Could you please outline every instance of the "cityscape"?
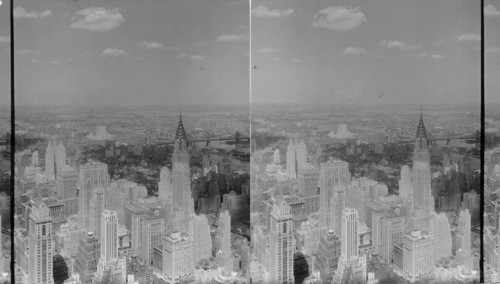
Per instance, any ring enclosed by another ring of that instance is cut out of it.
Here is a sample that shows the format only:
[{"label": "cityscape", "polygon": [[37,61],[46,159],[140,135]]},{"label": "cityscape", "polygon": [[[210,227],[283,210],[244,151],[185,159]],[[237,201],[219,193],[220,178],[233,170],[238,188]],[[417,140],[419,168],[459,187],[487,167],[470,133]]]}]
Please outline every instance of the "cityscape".
[{"label": "cityscape", "polygon": [[425,0],[417,1],[323,0],[311,1],[289,0],[42,1],[16,0],[0,2],[0,273],[0,284],[64,284],[299,283],[364,284],[419,283],[500,283],[500,80],[500,6],[497,1]]}]

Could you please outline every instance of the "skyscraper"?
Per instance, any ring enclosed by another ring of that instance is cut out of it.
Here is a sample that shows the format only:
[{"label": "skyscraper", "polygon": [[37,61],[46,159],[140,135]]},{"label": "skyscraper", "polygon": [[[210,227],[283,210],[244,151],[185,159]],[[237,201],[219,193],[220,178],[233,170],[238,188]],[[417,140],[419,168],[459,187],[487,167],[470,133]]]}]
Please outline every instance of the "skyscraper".
[{"label": "skyscraper", "polygon": [[56,183],[56,191],[59,198],[64,204],[64,212],[66,216],[72,215],[78,213],[78,197],[77,186],[78,176],[76,171],[69,165],[66,165],[57,172]]},{"label": "skyscraper", "polygon": [[87,163],[80,166],[79,173],[79,178],[78,183],[79,187],[79,211],[80,225],[86,228],[90,228],[90,200],[93,196],[94,190],[99,187],[108,189],[109,183],[109,179],[108,166],[102,163],[93,161]]},{"label": "skyscraper", "polygon": [[193,237],[175,230],[174,232],[168,234],[163,237],[163,279],[167,281],[167,283],[179,283],[183,279],[190,277],[194,272],[193,249]]},{"label": "skyscraper", "polygon": [[413,192],[412,193],[412,228],[418,230],[429,231],[430,220],[431,218],[431,213],[434,212],[434,204],[432,196],[430,161],[430,156],[427,144],[427,135],[422,116],[421,114],[419,123],[416,134],[415,145],[413,156],[412,187]]},{"label": "skyscraper", "polygon": [[196,263],[197,262],[204,259],[209,259],[212,255],[212,242],[210,232],[210,225],[206,215],[202,214],[199,215],[195,215],[193,222],[194,222],[193,229],[194,227],[193,240],[194,240],[193,259]]},{"label": "skyscraper", "polygon": [[456,249],[457,253],[457,259],[459,264],[463,265],[464,269],[463,271],[465,274],[469,274],[472,268],[471,233],[471,215],[468,209],[465,209],[460,212],[456,234],[456,238],[457,244]]},{"label": "skyscraper", "polygon": [[164,203],[171,203],[172,199],[172,178],[170,169],[167,167],[162,167],[160,171],[160,180],[158,184],[158,196],[160,200]]},{"label": "skyscraper", "polygon": [[436,261],[442,258],[452,256],[452,239],[451,235],[450,224],[447,215],[443,212],[433,215],[433,223],[434,225],[431,231],[434,236],[434,256]]},{"label": "skyscraper", "polygon": [[297,166],[296,159],[295,146],[292,139],[290,139],[290,142],[287,148],[287,149],[286,169],[288,177],[296,179],[296,172]]},{"label": "skyscraper", "polygon": [[317,269],[320,271],[323,282],[330,281],[333,275],[337,268],[340,256],[341,250],[341,241],[339,237],[335,235],[333,230],[331,228],[327,233],[321,236],[319,246],[316,264]]},{"label": "skyscraper", "polygon": [[344,259],[349,260],[353,257],[358,257],[359,253],[358,222],[358,215],[357,211],[353,208],[345,208],[342,212],[342,232],[343,232],[341,240],[341,255]]},{"label": "skyscraper", "polygon": [[54,152],[55,170],[54,168],[55,177],[59,176],[58,175],[58,172],[65,166],[66,160],[66,149],[62,142],[59,142],[54,148]]},{"label": "skyscraper", "polygon": [[298,185],[299,193],[305,201],[305,207],[307,213],[317,212],[319,209],[319,205],[318,182],[319,174],[316,168],[311,164],[307,163],[302,167],[298,169]]},{"label": "skyscraper", "polygon": [[189,154],[187,148],[187,140],[186,135],[182,121],[182,116],[180,116],[175,140],[172,167],[172,182],[173,186],[172,199],[172,218],[173,226],[172,230],[192,235],[192,215],[194,212],[194,202],[191,193],[191,183],[189,163]]},{"label": "skyscraper", "polygon": [[295,242],[293,228],[293,217],[290,206],[289,206],[280,195],[274,204],[270,216],[269,245],[269,263],[270,283],[294,283],[293,263],[295,248]]},{"label": "skyscraper", "polygon": [[90,201],[90,215],[89,230],[94,233],[97,238],[101,241],[101,228],[102,212],[108,208],[107,199],[108,201],[108,193],[107,189],[103,189],[102,187],[99,187],[94,190],[92,198]]},{"label": "skyscraper", "polygon": [[412,198],[412,184],[411,175],[412,175],[410,167],[404,164],[401,168],[401,172],[400,176],[401,176],[399,183],[399,195],[402,199],[407,200],[411,200]]},{"label": "skyscraper", "polygon": [[220,267],[223,267],[226,273],[229,273],[233,271],[232,263],[231,240],[231,217],[229,211],[225,210],[220,213],[216,235],[216,245],[218,250],[217,255],[217,262]]},{"label": "skyscraper", "polygon": [[126,259],[118,257],[118,217],[116,211],[104,210],[101,216],[101,251],[96,273],[94,280],[94,283],[120,283],[124,284],[126,279]]},{"label": "skyscraper", "polygon": [[340,236],[341,227],[340,222],[341,213],[345,205],[345,191],[350,181],[350,175],[348,163],[338,159],[333,159],[320,164],[320,176],[319,180],[320,192],[320,211],[319,216],[321,225],[334,229],[335,233]]},{"label": "skyscraper", "polygon": [[55,162],[54,149],[52,141],[49,141],[46,149],[45,158],[45,171],[47,175],[48,178],[54,180],[55,178]]},{"label": "skyscraper", "polygon": [[38,284],[50,284],[54,283],[53,274],[53,258],[55,250],[52,223],[52,219],[50,216],[50,210],[46,204],[41,200],[36,200],[34,203],[29,216],[29,222],[30,222],[28,235],[29,249],[29,283]]},{"label": "skyscraper", "polygon": [[403,271],[406,279],[410,280],[412,282],[428,276],[434,271],[434,263],[433,250],[434,248],[432,235],[418,230],[414,230],[403,236]]}]

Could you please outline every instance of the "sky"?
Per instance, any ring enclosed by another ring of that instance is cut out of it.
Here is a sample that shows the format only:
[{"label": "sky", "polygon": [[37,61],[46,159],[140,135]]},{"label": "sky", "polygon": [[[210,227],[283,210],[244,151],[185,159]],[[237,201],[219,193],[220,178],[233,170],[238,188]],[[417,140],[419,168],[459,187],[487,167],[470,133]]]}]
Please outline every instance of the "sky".
[{"label": "sky", "polygon": [[407,1],[403,0],[326,1],[274,0],[252,0],[251,42],[252,80],[251,102],[257,104],[273,103],[316,104],[405,104],[409,103],[428,104],[457,104],[480,103],[481,78],[480,49],[481,8],[480,1],[438,0]]},{"label": "sky", "polygon": [[16,105],[122,105],[127,106],[158,105],[249,104],[249,1],[237,0],[191,0],[187,1],[161,0],[140,1],[134,0],[76,0],[58,1],[16,0],[14,9],[16,80]]},{"label": "sky", "polygon": [[10,3],[7,1],[2,1],[2,5],[0,5],[0,111],[7,111],[10,107],[11,89],[10,76],[11,72],[10,65]]},{"label": "sky", "polygon": [[484,3],[484,16],[485,25],[484,23],[485,43],[485,104],[496,104],[500,103],[500,1],[491,1],[486,0]]}]

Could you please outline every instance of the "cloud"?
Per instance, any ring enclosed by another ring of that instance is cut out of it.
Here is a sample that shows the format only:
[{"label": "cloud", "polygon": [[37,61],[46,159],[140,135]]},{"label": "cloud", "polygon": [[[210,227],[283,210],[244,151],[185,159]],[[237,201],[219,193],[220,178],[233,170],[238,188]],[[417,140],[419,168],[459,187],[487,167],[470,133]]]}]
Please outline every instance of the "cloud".
[{"label": "cloud", "polygon": [[430,57],[433,59],[437,60],[441,60],[445,58],[443,55],[438,54],[434,54]]},{"label": "cloud", "polygon": [[23,49],[18,51],[17,50],[16,55],[38,55],[38,52],[30,49]]},{"label": "cloud", "polygon": [[500,12],[497,8],[490,4],[489,4],[484,7],[484,15],[488,17],[491,17],[500,16]]},{"label": "cloud", "polygon": [[294,13],[294,9],[288,9],[280,10],[278,9],[270,10],[266,7],[262,5],[260,5],[252,10],[252,14],[256,16],[257,17],[271,17],[275,18],[284,17],[288,16]]},{"label": "cloud", "polygon": [[491,48],[486,48],[486,52],[489,53],[500,53],[500,47],[489,47]]},{"label": "cloud", "polygon": [[278,57],[274,57],[273,60],[275,62],[280,62],[280,59]]},{"label": "cloud", "polygon": [[51,62],[50,60],[50,64],[56,65],[61,64],[61,62],[54,60],[52,60]]},{"label": "cloud", "polygon": [[355,28],[365,22],[366,18],[363,12],[361,12],[359,6],[353,9],[349,9],[345,7],[339,6],[331,6],[321,10],[315,15],[316,21],[311,25],[314,27],[321,27],[330,29],[335,30],[349,30]]},{"label": "cloud", "polygon": [[460,41],[479,41],[481,38],[482,37],[478,34],[464,34],[460,36],[459,36],[457,40]]},{"label": "cloud", "polygon": [[173,50],[179,50],[182,48],[178,47],[165,47],[162,43],[154,42],[143,41],[139,43],[138,42],[138,46],[145,49],[149,50],[156,49],[164,51]]},{"label": "cloud", "polygon": [[420,49],[421,47],[422,46],[414,45],[410,45],[406,43],[394,40],[384,40],[379,43],[379,44],[387,48],[398,48],[404,50]]},{"label": "cloud", "polygon": [[93,31],[104,32],[112,30],[118,27],[124,23],[124,16],[120,13],[118,8],[107,10],[103,8],[99,7],[91,7],[78,11],[72,18],[73,23],[69,26],[73,28],[88,30]]},{"label": "cloud", "polygon": [[266,53],[266,54],[279,52],[279,49],[278,49],[271,47],[264,47],[266,48],[262,48],[257,51],[260,53]]},{"label": "cloud", "polygon": [[239,35],[229,34],[219,36],[216,40],[218,42],[233,42],[246,41],[248,40],[248,36],[243,34]]},{"label": "cloud", "polygon": [[192,60],[204,60],[204,57],[203,57],[199,55],[191,55],[189,58]]},{"label": "cloud", "polygon": [[18,6],[14,10],[14,18],[28,18],[32,19],[43,18],[48,16],[52,14],[52,11],[48,10],[45,10],[41,12],[33,10],[34,11],[27,11],[23,8]]},{"label": "cloud", "polygon": [[180,53],[176,56],[179,58],[183,58],[187,57],[187,54],[183,53]]},{"label": "cloud", "polygon": [[127,53],[125,51],[121,49],[107,48],[99,55],[104,56],[110,56],[115,57],[127,55]]},{"label": "cloud", "polygon": [[353,47],[349,47],[344,50],[343,55],[349,56],[350,55],[363,55],[367,54],[366,50],[362,48]]},{"label": "cloud", "polygon": [[418,54],[418,57],[427,57],[428,55],[428,53],[424,52],[422,52]]},{"label": "cloud", "polygon": [[10,43],[10,36],[0,36],[0,43]]},{"label": "cloud", "polygon": [[303,61],[299,59],[294,59],[293,58],[292,63],[300,63]]}]

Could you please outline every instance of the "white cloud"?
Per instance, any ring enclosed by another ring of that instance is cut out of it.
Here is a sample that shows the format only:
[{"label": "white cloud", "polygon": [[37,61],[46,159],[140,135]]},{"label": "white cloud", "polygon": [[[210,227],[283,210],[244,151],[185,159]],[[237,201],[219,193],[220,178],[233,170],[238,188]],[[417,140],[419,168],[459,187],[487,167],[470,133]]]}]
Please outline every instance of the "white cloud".
[{"label": "white cloud", "polygon": [[52,60],[51,62],[50,60],[50,64],[57,65],[61,63],[61,62],[54,60]]},{"label": "white cloud", "polygon": [[500,16],[500,12],[497,8],[490,4],[489,4],[484,7],[484,15],[489,17]]},{"label": "white cloud", "polygon": [[347,56],[350,55],[363,55],[367,54],[366,50],[362,48],[353,47],[349,47],[344,50],[343,54]]},{"label": "white cloud", "polygon": [[10,36],[0,36],[0,43],[9,43],[10,41]]},{"label": "white cloud", "polygon": [[434,54],[430,57],[433,59],[437,60],[441,60],[445,58],[443,55],[438,54]]},{"label": "white cloud", "polygon": [[278,49],[271,47],[264,47],[266,48],[262,48],[257,51],[260,53],[266,53],[266,54],[270,53],[274,53],[279,52],[279,49]]},{"label": "white cloud", "polygon": [[460,41],[479,41],[481,38],[482,37],[478,34],[464,34],[460,36],[459,36],[457,40]]},{"label": "white cloud", "polygon": [[257,17],[274,17],[272,18],[284,17],[288,16],[294,13],[294,9],[288,9],[280,10],[278,9],[270,10],[266,7],[262,5],[260,5],[252,10],[252,14],[256,16]]},{"label": "white cloud", "polygon": [[48,16],[52,14],[52,11],[48,10],[41,11],[34,11],[36,10],[31,11],[27,11],[23,8],[18,6],[14,10],[14,18],[28,18],[32,19],[43,18]]},{"label": "white cloud", "polygon": [[111,56],[115,57],[122,56],[128,54],[123,50],[121,49],[107,48],[99,55],[104,56]]},{"label": "white cloud", "polygon": [[137,45],[142,48],[147,49],[153,49],[166,50],[165,46],[161,43],[152,41],[142,41],[137,44]]},{"label": "white cloud", "polygon": [[104,32],[112,30],[118,27],[124,23],[124,16],[120,13],[118,8],[107,10],[103,8],[99,7],[91,7],[78,11],[72,18],[73,23],[69,26],[73,28],[88,30],[93,31]]},{"label": "white cloud", "polygon": [[365,22],[366,18],[363,12],[361,12],[359,7],[353,9],[349,9],[345,7],[341,6],[330,6],[318,12],[318,13],[315,17],[317,20],[311,25],[314,27],[321,27],[330,29],[335,30],[347,30],[355,28]]},{"label": "white cloud", "polygon": [[203,57],[199,55],[191,55],[189,58],[192,60],[204,60],[204,57]]},{"label": "white cloud", "polygon": [[18,55],[38,55],[38,52],[30,49],[23,49],[18,51],[15,53]]},{"label": "white cloud", "polygon": [[229,34],[219,36],[216,40],[218,42],[235,42],[244,41],[248,40],[248,36],[243,34],[239,35]]},{"label": "white cloud", "polygon": [[421,46],[415,45],[410,45],[406,43],[394,40],[384,40],[379,43],[379,44],[387,48],[398,48],[404,50],[408,50],[417,49],[421,48]]},{"label": "white cloud", "polygon": [[180,53],[176,56],[179,58],[183,58],[187,57],[187,54],[183,53]]},{"label": "white cloud", "polygon": [[491,48],[486,48],[486,52],[489,53],[500,53],[500,47],[489,47]]},{"label": "white cloud", "polygon": [[293,58],[292,63],[300,63],[303,61],[299,59],[294,59]]},{"label": "white cloud", "polygon": [[418,54],[418,57],[427,57],[428,55],[428,53],[424,52],[422,52]]},{"label": "white cloud", "polygon": [[274,57],[273,60],[275,62],[280,62],[280,59],[278,57]]}]

